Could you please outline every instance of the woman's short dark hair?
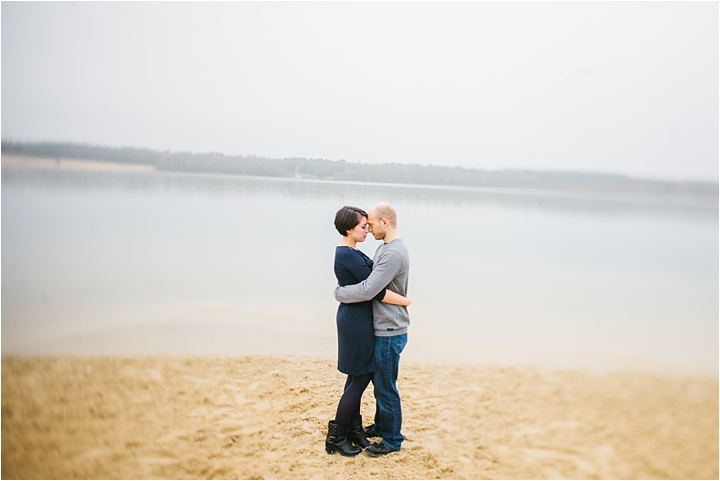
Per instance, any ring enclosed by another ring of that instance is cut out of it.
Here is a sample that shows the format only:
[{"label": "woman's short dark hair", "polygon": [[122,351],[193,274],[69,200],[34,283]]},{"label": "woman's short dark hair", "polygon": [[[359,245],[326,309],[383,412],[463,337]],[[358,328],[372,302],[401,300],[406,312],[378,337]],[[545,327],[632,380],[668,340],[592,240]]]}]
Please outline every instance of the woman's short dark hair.
[{"label": "woman's short dark hair", "polygon": [[337,211],[334,224],[338,232],[343,236],[347,236],[347,231],[351,230],[359,224],[362,218],[367,218],[368,214],[363,210],[359,208],[351,206],[345,206]]}]

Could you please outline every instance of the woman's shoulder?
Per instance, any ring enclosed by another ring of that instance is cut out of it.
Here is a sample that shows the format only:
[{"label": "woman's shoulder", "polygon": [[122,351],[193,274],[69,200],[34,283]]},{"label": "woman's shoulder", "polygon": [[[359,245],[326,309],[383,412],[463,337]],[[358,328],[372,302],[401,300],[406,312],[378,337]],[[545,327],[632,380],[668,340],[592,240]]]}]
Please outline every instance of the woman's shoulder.
[{"label": "woman's shoulder", "polygon": [[335,255],[336,258],[341,258],[346,257],[352,255],[352,253],[353,249],[347,246],[343,246],[339,245],[340,246],[336,246]]}]

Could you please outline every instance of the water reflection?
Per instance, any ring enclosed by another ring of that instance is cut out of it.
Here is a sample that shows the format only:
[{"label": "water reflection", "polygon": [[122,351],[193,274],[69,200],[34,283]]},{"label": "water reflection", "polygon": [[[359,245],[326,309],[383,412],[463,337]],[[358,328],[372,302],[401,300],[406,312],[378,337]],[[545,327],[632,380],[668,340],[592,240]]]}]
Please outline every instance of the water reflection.
[{"label": "water reflection", "polygon": [[346,199],[374,199],[418,205],[471,206],[493,206],[505,209],[518,209],[528,211],[551,211],[580,216],[616,216],[630,214],[697,218],[703,220],[718,220],[718,197],[548,191],[524,189],[460,188],[392,184],[339,182],[314,180],[249,177],[208,174],[191,174],[156,172],[148,173],[129,172],[125,173],[39,169],[22,167],[2,167],[2,186],[26,185],[44,189],[79,191],[96,191],[117,190],[133,192],[165,191],[216,196],[251,195],[265,194],[289,198],[325,200],[340,202]]}]

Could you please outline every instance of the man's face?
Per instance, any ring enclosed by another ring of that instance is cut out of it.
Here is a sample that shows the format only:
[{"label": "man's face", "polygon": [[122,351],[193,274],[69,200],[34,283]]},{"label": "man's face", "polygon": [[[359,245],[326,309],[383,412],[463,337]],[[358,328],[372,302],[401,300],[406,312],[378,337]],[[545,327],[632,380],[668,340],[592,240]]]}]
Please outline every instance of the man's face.
[{"label": "man's face", "polygon": [[386,233],[381,220],[376,217],[373,211],[368,214],[368,220],[369,230],[373,235],[376,240],[380,240],[384,239]]}]

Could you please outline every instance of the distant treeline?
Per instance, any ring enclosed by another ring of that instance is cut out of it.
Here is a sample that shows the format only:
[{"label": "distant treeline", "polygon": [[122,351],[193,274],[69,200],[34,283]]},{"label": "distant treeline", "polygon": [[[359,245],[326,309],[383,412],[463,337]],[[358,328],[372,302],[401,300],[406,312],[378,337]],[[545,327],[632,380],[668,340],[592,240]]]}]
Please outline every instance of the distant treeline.
[{"label": "distant treeline", "polygon": [[253,156],[229,156],[219,153],[199,153],[160,151],[126,147],[118,148],[74,143],[28,142],[2,141],[2,153],[61,159],[72,159],[150,165],[162,171],[202,173],[215,173],[239,175],[314,179],[431,185],[509,188],[563,189],[572,190],[718,196],[718,182],[679,182],[632,178],[623,175],[558,171],[500,170],[488,170],[392,163],[380,164],[352,163],[342,160],[336,161],[321,159],[293,158],[276,159]]}]

